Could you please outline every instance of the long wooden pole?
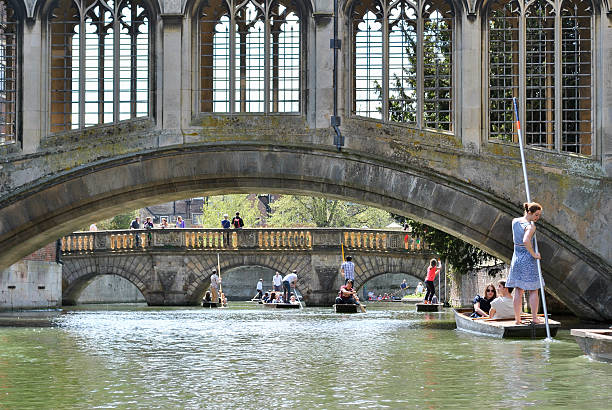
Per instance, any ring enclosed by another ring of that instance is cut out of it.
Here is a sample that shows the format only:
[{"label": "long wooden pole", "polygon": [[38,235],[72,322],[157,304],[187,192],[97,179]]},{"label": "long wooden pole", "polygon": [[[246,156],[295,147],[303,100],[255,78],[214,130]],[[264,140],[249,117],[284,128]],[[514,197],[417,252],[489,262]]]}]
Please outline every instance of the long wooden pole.
[{"label": "long wooden pole", "polygon": [[[518,109],[517,98],[513,96],[513,102],[516,119],[516,121],[520,153],[526,193],[527,202],[531,202],[530,192],[529,188],[524,150]],[[550,333],[544,287],[543,276],[542,276],[540,260],[536,259],[543,306],[546,331],[548,340],[552,340]],[[535,232],[533,237],[534,243],[534,249],[535,253],[538,253],[538,246]],[[533,226],[533,221],[530,222]]]},{"label": "long wooden pole", "polygon": [[220,257],[218,252],[217,254],[217,262],[218,268],[217,268],[219,279],[219,288],[221,300],[221,306],[224,306],[224,301],[223,303],[224,297],[224,295],[222,289],[222,283],[220,265]]}]

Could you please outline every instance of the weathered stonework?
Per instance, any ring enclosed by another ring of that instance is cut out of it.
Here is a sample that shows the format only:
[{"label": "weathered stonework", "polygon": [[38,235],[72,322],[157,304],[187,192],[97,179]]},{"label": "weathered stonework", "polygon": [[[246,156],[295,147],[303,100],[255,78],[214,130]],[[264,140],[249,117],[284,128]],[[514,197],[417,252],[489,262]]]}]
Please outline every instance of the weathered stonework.
[{"label": "weathered stonework", "polygon": [[[348,2],[341,2],[340,32],[344,44],[340,53],[338,107],[345,144],[339,153],[333,145],[334,133],[328,122],[332,111],[331,53],[330,47],[332,1],[308,2],[304,25],[308,40],[304,47],[304,104],[300,115],[209,115],[199,113],[193,102],[198,85],[194,83],[193,67],[197,65],[196,40],[193,18],[198,5],[181,1],[159,0],[153,12],[166,14],[155,19],[154,65],[156,102],[150,118],[55,135],[48,134],[45,102],[49,94],[45,73],[37,71],[46,65],[45,32],[40,12],[47,3],[28,0],[26,10],[30,18],[23,28],[24,41],[29,45],[24,51],[23,116],[22,145],[0,146],[0,267],[6,267],[61,236],[90,223],[93,214],[102,219],[128,209],[194,196],[251,191],[324,195],[368,204],[418,219],[474,243],[507,262],[512,254],[510,219],[521,214],[520,204],[525,198],[518,147],[486,141],[482,79],[482,4],[486,2],[466,1],[456,3],[458,17],[455,69],[459,80],[454,82],[455,133],[440,133],[350,116],[350,72],[344,62],[349,61],[350,45],[345,20]],[[612,65],[606,63],[612,55],[612,30],[609,1],[600,1],[597,10],[593,84],[597,92],[594,109],[594,156],[582,157],[531,149],[526,151],[532,198],[544,205],[544,217],[538,224],[538,237],[543,257],[542,265],[548,289],[580,316],[598,320],[612,320],[612,250],[609,225],[612,212],[612,86]],[[326,273],[322,270],[318,280],[326,281]]]}]

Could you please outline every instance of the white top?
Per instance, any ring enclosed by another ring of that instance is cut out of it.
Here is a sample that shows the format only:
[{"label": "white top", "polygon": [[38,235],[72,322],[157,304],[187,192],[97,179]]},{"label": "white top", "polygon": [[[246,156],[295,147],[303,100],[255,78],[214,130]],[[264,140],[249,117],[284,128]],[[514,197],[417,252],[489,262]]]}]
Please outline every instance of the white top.
[{"label": "white top", "polygon": [[501,296],[503,297],[498,297],[491,302],[491,308],[495,308],[495,313],[493,318],[498,319],[510,318],[514,318],[513,298],[508,298]]},{"label": "white top", "polygon": [[423,291],[424,290],[422,285],[420,284],[416,287],[415,292],[418,293],[422,293]]},{"label": "white top", "polygon": [[297,274],[293,273],[291,273],[282,278],[282,282],[287,281],[290,283],[297,281]]},{"label": "white top", "polygon": [[258,290],[263,290],[263,283],[262,281],[258,281],[256,288]]},{"label": "white top", "polygon": [[217,274],[215,273],[210,277],[211,282],[210,286],[213,288],[217,289],[218,287],[218,280],[219,278]]},{"label": "white top", "polygon": [[282,277],[279,273],[279,275],[274,275],[273,278],[273,285],[276,286],[280,286],[282,282]]},{"label": "white top", "polygon": [[89,231],[98,231],[98,229],[95,223],[92,223],[89,228]]}]

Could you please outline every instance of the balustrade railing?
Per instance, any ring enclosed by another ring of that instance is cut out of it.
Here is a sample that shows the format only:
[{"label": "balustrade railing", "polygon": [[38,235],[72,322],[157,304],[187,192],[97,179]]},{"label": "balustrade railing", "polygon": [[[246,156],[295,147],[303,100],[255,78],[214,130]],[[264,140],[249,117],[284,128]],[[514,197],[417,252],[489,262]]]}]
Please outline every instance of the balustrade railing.
[{"label": "balustrade railing", "polygon": [[248,250],[275,251],[294,250],[299,251],[328,248],[339,248],[343,246],[347,251],[360,252],[414,252],[425,251],[429,248],[418,239],[402,231],[358,229],[318,228],[272,229],[256,229],[227,230],[219,229],[167,229],[77,232],[61,238],[61,249],[63,256],[98,252],[108,252],[115,253],[140,251],[139,252],[171,250],[200,251],[225,251]]}]

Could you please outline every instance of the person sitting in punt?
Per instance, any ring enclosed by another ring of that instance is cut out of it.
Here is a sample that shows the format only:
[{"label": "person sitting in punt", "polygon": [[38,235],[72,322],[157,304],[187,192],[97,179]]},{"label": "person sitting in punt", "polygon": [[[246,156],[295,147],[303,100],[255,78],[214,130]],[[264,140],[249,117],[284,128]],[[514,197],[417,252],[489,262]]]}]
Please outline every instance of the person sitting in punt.
[{"label": "person sitting in punt", "polygon": [[359,305],[359,300],[353,287],[353,280],[349,279],[345,285],[341,286],[338,296],[335,301],[336,304],[354,304]]},{"label": "person sitting in punt", "polygon": [[292,304],[297,304],[299,303],[296,298],[295,294],[291,294],[289,303]]},{"label": "person sitting in punt", "polygon": [[269,299],[270,301],[270,296],[268,292],[265,292],[262,298],[263,302],[264,303],[268,303]]},{"label": "person sitting in punt", "polygon": [[514,313],[513,298],[511,294],[514,289],[506,287],[506,281],[500,280],[498,283],[498,292],[499,296],[491,302],[491,307],[489,313],[490,318],[497,319],[510,319],[514,318]]},{"label": "person sitting in punt", "polygon": [[212,300],[210,291],[206,291],[205,295],[203,300],[205,301],[203,302],[211,302],[211,300]]},{"label": "person sitting in punt", "polygon": [[485,296],[476,295],[473,301],[474,311],[471,316],[475,318],[482,317],[488,317],[491,306],[491,302],[497,297],[496,289],[493,283],[488,283],[485,287],[483,294]]},{"label": "person sitting in punt", "polygon": [[266,303],[274,303],[277,297],[277,293],[275,292],[271,292],[269,296],[267,301],[263,302]]}]

